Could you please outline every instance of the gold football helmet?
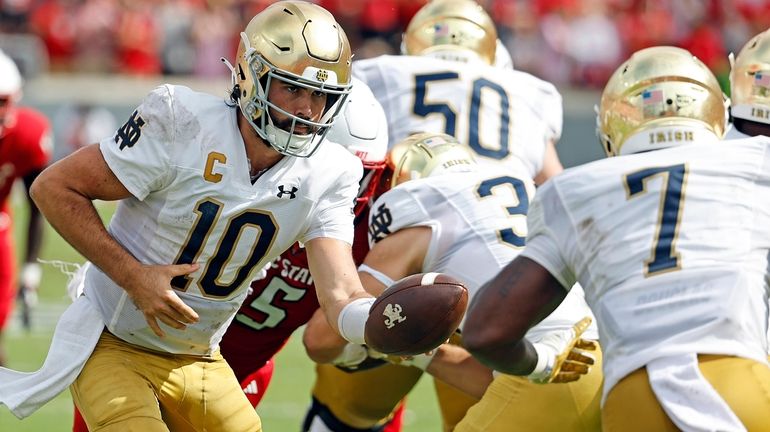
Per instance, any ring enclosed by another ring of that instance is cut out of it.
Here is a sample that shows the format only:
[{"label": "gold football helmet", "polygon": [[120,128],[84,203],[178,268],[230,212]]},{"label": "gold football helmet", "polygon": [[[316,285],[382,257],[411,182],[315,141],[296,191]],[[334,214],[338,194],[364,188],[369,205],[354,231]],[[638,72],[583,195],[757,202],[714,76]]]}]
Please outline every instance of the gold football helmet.
[{"label": "gold football helmet", "polygon": [[732,67],[730,75],[731,91],[731,110],[733,117],[762,123],[770,124],[770,78],[770,30],[766,30],[753,38],[743,47],[735,59],[731,59]]},{"label": "gold football helmet", "polygon": [[[291,156],[308,157],[316,151],[330,126],[335,120],[351,88],[351,48],[345,32],[330,13],[319,6],[303,1],[281,1],[271,5],[253,18],[242,33],[235,64],[232,68],[234,89],[232,95],[240,107],[242,113],[259,135],[280,153]],[[326,109],[318,122],[293,115],[270,102],[267,98],[272,81],[277,80],[296,86],[326,93],[327,98]],[[290,118],[292,122],[289,132],[273,125],[269,110],[277,111]],[[307,134],[294,133],[297,125],[306,125],[311,132]]]},{"label": "gold football helmet", "polygon": [[599,138],[608,156],[613,156],[651,150],[697,141],[722,138],[726,125],[726,100],[717,80],[710,70],[687,50],[668,46],[658,46],[637,51],[613,73],[603,91],[598,112],[597,122]]},{"label": "gold football helmet", "polygon": [[455,137],[442,133],[433,133],[427,132],[411,135],[393,146],[388,154],[388,163],[393,170],[391,181],[391,187],[408,181],[427,177],[444,171],[467,171],[477,164],[470,149],[457,141]]},{"label": "gold football helmet", "polygon": [[484,62],[491,65],[495,65],[495,54],[497,47],[497,33],[494,22],[479,4],[472,0],[432,0],[421,8],[411,20],[403,36],[402,53],[410,55],[433,55],[451,60],[468,61],[473,57],[477,57]]}]

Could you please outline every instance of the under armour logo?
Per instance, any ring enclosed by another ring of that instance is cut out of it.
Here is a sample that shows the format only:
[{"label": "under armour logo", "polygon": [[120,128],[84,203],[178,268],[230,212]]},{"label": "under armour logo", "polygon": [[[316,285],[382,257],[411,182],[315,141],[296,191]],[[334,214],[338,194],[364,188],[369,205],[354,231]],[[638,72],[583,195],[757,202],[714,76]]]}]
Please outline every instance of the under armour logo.
[{"label": "under armour logo", "polygon": [[137,142],[141,135],[141,128],[145,125],[145,121],[138,114],[138,110],[135,110],[131,116],[123,126],[116,131],[115,142],[119,144],[119,149],[122,150],[126,147],[132,147]]},{"label": "under armour logo", "polygon": [[383,204],[377,208],[376,213],[371,218],[369,229],[369,234],[373,241],[376,242],[385,238],[390,233],[389,227],[392,222],[392,217],[388,208]]},{"label": "under armour logo", "polygon": [[292,189],[288,191],[286,190],[284,185],[281,185],[277,187],[279,191],[277,195],[278,198],[282,198],[284,194],[285,195],[289,195],[289,199],[293,199],[296,198],[296,193],[299,189],[295,186],[292,186]]}]

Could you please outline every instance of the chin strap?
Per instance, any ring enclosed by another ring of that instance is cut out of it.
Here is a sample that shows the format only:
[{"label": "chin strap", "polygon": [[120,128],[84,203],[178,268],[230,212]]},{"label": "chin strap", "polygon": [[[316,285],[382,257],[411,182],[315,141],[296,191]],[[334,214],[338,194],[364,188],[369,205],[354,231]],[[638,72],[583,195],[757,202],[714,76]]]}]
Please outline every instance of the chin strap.
[{"label": "chin strap", "polygon": [[229,61],[229,60],[224,57],[220,57],[220,61],[230,70],[231,74],[231,82],[234,87],[236,84],[236,75],[235,68]]}]

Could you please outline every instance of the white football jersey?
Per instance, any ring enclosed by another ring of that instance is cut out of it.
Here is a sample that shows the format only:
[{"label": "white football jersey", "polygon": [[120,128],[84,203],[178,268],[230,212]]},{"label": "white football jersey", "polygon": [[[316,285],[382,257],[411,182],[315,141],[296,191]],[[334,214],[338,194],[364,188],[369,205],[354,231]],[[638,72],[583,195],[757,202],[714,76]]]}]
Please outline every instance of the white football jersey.
[{"label": "white football jersey", "polygon": [[765,332],[767,324],[768,262],[770,247],[770,138],[758,138],[691,145],[601,160],[565,171],[542,186],[530,208],[528,245],[522,253],[548,269],[566,288],[579,281],[585,290],[585,298],[597,317],[604,356],[605,396],[622,377],[660,357],[697,353],[734,355],[765,362]]},{"label": "white football jersey", "polygon": [[124,290],[93,266],[86,274],[85,293],[100,310],[110,332],[129,342],[158,351],[208,356],[217,346],[222,335],[239,307],[255,274],[295,242],[327,237],[353,243],[352,209],[362,171],[360,160],[339,145],[326,141],[311,158],[285,157],[263,174],[252,184],[244,145],[237,123],[238,110],[217,97],[195,92],[185,87],[164,85],[150,93],[128,121],[114,136],[100,142],[100,149],[109,167],[134,197],[120,201],[108,228],[111,235],[141,262],[148,264],[200,263],[200,269],[186,277],[176,277],[172,283],[181,299],[198,313],[201,321],[180,331],[161,324],[167,334],[162,340],[154,334]]},{"label": "white football jersey", "polygon": [[466,143],[474,150],[480,163],[507,164],[514,158],[520,158],[533,178],[542,168],[546,142],[550,139],[558,140],[562,129],[562,97],[553,85],[524,72],[502,69],[479,63],[470,64],[422,56],[388,55],[353,62],[353,75],[367,83],[385,110],[388,119],[390,147],[416,132],[440,132],[455,136],[461,143]]},{"label": "white football jersey", "polygon": [[[736,128],[734,124],[730,124],[725,134],[724,139],[727,140],[750,138],[751,136],[744,133],[740,131]],[[768,322],[767,339],[768,343],[767,348],[768,355],[770,355],[770,314],[768,314]],[[770,294],[767,299],[770,303]]]},{"label": "white football jersey", "polygon": [[[527,233],[526,216],[530,201],[534,194],[534,185],[524,171],[517,175],[501,168],[494,170],[485,168],[469,172],[445,173],[403,183],[380,196],[372,208],[370,215],[370,243],[376,242],[401,229],[418,226],[430,227],[432,231],[431,241],[421,272],[442,272],[464,282],[472,298],[481,286],[493,277],[524,248]],[[569,328],[585,316],[592,316],[579,289],[570,293],[560,307],[527,334],[529,340],[537,341],[549,330]],[[586,338],[598,338],[594,325],[586,334]]]},{"label": "white football jersey", "polygon": [[729,124],[724,136],[724,140],[730,140],[748,138],[751,136],[739,131],[732,123]]}]

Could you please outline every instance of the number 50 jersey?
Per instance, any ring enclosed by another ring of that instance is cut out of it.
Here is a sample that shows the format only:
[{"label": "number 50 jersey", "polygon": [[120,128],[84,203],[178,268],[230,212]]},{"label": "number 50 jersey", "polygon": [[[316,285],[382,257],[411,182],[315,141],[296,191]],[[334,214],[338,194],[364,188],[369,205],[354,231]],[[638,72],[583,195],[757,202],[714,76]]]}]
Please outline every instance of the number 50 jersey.
[{"label": "number 50 jersey", "polygon": [[297,241],[305,242],[321,236],[353,243],[353,206],[362,172],[360,160],[341,146],[327,141],[309,158],[285,157],[263,174],[252,184],[244,144],[238,126],[238,110],[216,97],[194,92],[184,87],[165,85],[152,91],[116,135],[101,142],[100,149],[110,169],[133,196],[120,202],[108,228],[111,235],[142,263],[163,265],[197,262],[201,268],[190,275],[174,278],[171,283],[182,300],[199,314],[200,321],[180,331],[161,324],[167,336],[159,339],[146,324],[144,316],[131,301],[126,292],[94,266],[87,272],[84,292],[98,307],[109,330],[121,339],[154,350],[179,354],[208,355],[216,348],[224,332],[247,294],[247,289],[255,274]]},{"label": "number 50 jersey", "polygon": [[562,98],[553,85],[524,72],[497,68],[481,63],[465,63],[421,56],[385,56],[353,62],[353,75],[367,83],[386,112],[389,128],[389,143],[391,147],[413,133],[424,132],[439,132],[451,135],[472,148],[480,164],[491,163],[506,166],[523,162],[532,179],[542,170],[546,141],[558,141],[562,127]]}]

